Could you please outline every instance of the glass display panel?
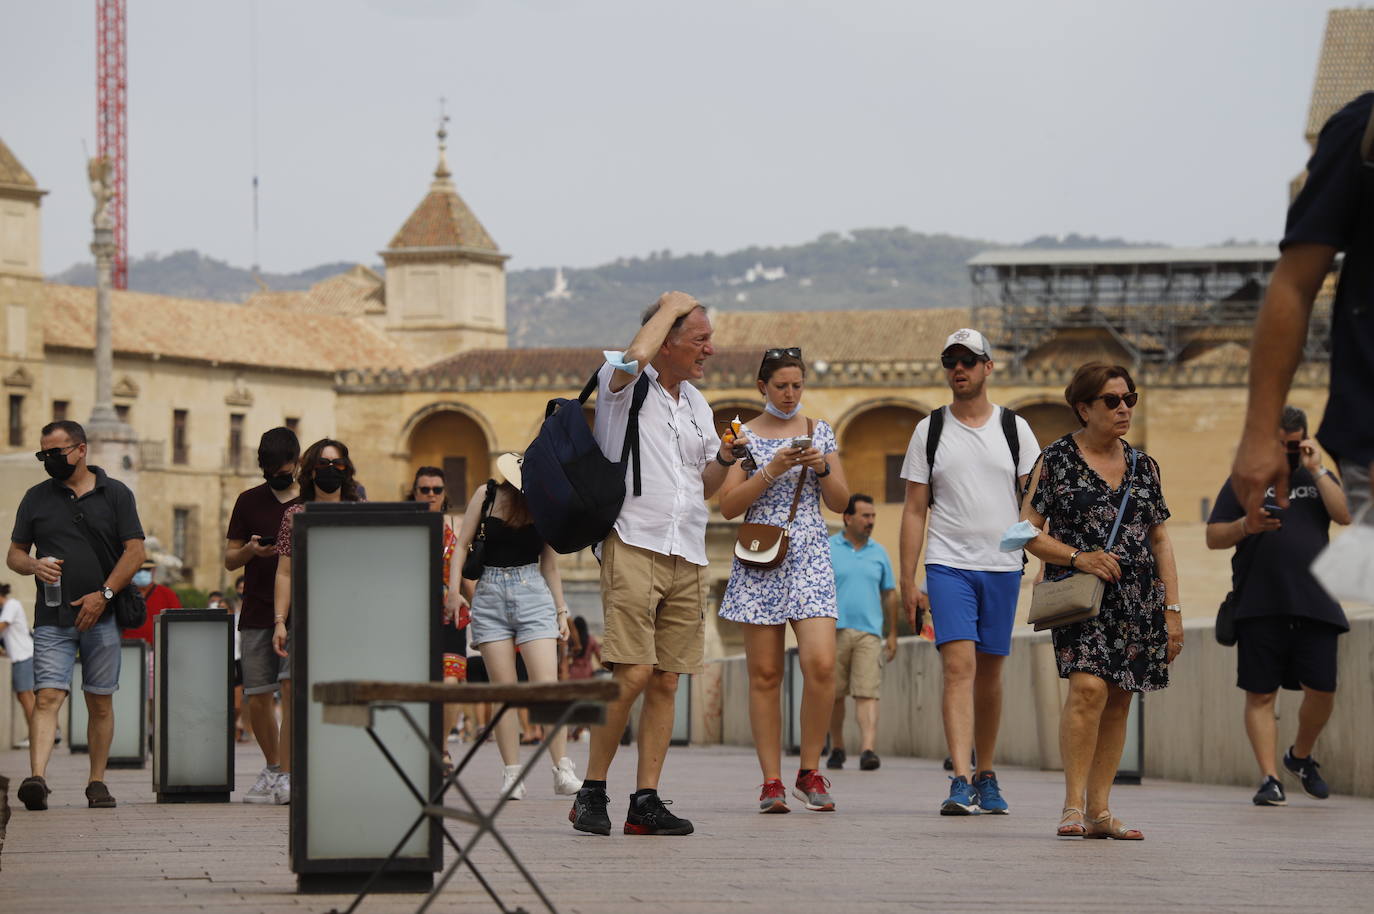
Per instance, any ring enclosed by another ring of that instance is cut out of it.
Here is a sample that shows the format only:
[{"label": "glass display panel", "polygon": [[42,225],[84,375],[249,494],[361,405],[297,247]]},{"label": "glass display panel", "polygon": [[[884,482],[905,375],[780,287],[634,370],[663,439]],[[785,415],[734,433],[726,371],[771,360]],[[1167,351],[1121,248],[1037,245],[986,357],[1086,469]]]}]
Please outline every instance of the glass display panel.
[{"label": "glass display panel", "polygon": [[227,709],[230,699],[228,693],[231,631],[229,621],[167,620],[167,702],[166,710],[168,749],[166,786],[215,786],[229,783],[227,742],[230,738]]},{"label": "glass display panel", "polygon": [[[147,655],[141,641],[133,644],[125,643],[121,646],[121,665],[119,687],[112,699],[115,726],[109,757],[116,759],[144,759],[142,718],[147,714],[145,699],[147,668]],[[75,697],[85,711],[84,696],[74,693]]]}]

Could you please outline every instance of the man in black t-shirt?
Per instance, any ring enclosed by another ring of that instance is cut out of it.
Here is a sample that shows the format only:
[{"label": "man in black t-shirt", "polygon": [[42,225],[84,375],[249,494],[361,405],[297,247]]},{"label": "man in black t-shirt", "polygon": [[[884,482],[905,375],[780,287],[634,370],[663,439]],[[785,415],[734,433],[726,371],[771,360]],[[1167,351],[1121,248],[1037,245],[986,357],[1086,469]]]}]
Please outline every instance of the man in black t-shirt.
[{"label": "man in black t-shirt", "polygon": [[[1264,780],[1252,801],[1257,805],[1286,805],[1286,797],[1277,776],[1275,701],[1279,687],[1303,691],[1296,740],[1283,757],[1284,767],[1299,778],[1305,793],[1324,800],[1329,792],[1312,757],[1312,749],[1331,713],[1337,681],[1337,636],[1350,629],[1343,611],[1313,577],[1309,566],[1327,544],[1330,523],[1350,524],[1351,514],[1341,486],[1325,467],[1315,441],[1308,438],[1305,412],[1288,405],[1282,413],[1281,432],[1289,473],[1288,508],[1266,513],[1258,528],[1253,527],[1229,480],[1220,490],[1206,530],[1207,545],[1213,549],[1237,548],[1232,560],[1238,659],[1237,685],[1246,692],[1245,726]],[[1267,491],[1264,504],[1275,505],[1273,488]]]},{"label": "man in black t-shirt", "polygon": [[1370,469],[1374,462],[1374,287],[1374,151],[1367,148],[1374,134],[1365,134],[1374,108],[1374,91],[1356,98],[1326,121],[1308,165],[1308,178],[1289,210],[1281,254],[1256,323],[1250,361],[1250,393],[1243,436],[1231,478],[1252,530],[1264,521],[1261,504],[1266,488],[1277,487],[1279,506],[1286,506],[1287,466],[1283,448],[1273,433],[1303,351],[1312,306],[1338,252],[1345,254],[1333,310],[1329,398],[1317,438],[1338,461],[1353,507],[1371,498]]},{"label": "man in black t-shirt", "polygon": [[[233,509],[226,534],[225,567],[229,572],[244,568],[239,625],[243,693],[247,698],[252,730],[265,757],[265,765],[252,788],[242,798],[246,803],[283,805],[289,801],[290,740],[291,709],[289,659],[277,656],[272,644],[274,629],[274,589],[278,559],[274,543],[287,507],[299,501],[299,489],[295,479],[300,453],[299,441],[292,430],[280,426],[263,433],[258,449],[258,460],[265,482],[240,494]],[[279,730],[275,717],[274,696],[280,689],[282,722]]]}]

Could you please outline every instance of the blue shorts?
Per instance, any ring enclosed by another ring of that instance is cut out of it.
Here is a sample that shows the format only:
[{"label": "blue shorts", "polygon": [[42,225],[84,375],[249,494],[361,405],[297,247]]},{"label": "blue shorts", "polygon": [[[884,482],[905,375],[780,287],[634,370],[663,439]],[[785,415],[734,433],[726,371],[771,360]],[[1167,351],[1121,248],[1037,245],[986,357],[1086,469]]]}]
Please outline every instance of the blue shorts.
[{"label": "blue shorts", "polygon": [[956,640],[974,641],[977,652],[1004,656],[1009,655],[1015,615],[1023,572],[1019,571],[975,571],[930,564],[926,568],[926,588],[930,599],[932,620],[937,646]]},{"label": "blue shorts", "polygon": [[22,661],[16,661],[12,663],[12,688],[15,693],[34,692],[33,658],[29,658]]},{"label": "blue shorts", "polygon": [[121,664],[121,636],[112,611],[106,613],[93,627],[83,632],[73,627],[40,626],[34,629],[34,669],[35,689],[58,689],[69,692],[79,646],[83,673],[83,691],[93,694],[111,695],[118,690]]},{"label": "blue shorts", "polygon": [[486,568],[477,584],[471,605],[470,640],[474,646],[496,641],[511,640],[518,644],[545,638],[559,639],[555,602],[536,562],[525,566]]}]

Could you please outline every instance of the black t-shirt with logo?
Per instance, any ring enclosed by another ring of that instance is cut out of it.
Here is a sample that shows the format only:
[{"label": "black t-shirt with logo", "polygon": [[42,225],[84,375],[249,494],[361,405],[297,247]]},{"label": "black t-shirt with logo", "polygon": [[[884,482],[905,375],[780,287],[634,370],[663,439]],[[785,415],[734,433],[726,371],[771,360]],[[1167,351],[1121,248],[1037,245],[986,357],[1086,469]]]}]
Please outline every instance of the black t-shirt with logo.
[{"label": "black t-shirt with logo", "polygon": [[[1310,565],[1329,541],[1330,518],[1312,475],[1306,468],[1301,467],[1290,475],[1290,507],[1283,513],[1281,529],[1246,536],[1237,546],[1232,559],[1233,577],[1237,586],[1236,619],[1244,619],[1268,616],[1300,616],[1328,623],[1347,631],[1349,626],[1341,606],[1330,597],[1311,574]],[[1208,523],[1234,522],[1245,514],[1228,480],[1220,490]],[[1250,569],[1242,582],[1239,578],[1248,563]],[[1275,497],[1272,487],[1266,494],[1266,502]]]}]

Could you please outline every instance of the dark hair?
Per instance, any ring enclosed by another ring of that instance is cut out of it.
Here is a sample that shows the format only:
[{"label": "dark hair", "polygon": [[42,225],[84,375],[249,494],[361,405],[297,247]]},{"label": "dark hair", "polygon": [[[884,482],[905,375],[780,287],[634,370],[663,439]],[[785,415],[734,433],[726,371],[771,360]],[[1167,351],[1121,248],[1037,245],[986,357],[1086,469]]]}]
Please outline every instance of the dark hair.
[{"label": "dark hair", "polygon": [[875,504],[874,500],[871,496],[861,493],[855,493],[850,496],[848,504],[843,513],[846,516],[855,514],[857,503],[861,502],[865,502],[871,505]]},{"label": "dark hair", "polygon": [[533,519],[528,507],[528,503],[523,493],[508,481],[502,481],[497,485],[498,491],[503,491],[508,495],[507,506],[508,517],[502,518],[507,527],[515,528],[527,526],[533,523]]},{"label": "dark hair", "polygon": [[313,502],[317,499],[314,482],[316,466],[324,449],[331,446],[337,449],[348,468],[340,492],[341,501],[360,501],[354,466],[350,458],[347,446],[335,439],[323,438],[311,445],[302,456],[298,476],[300,487],[300,497],[303,502]]},{"label": "dark hair", "polygon": [[234,584],[235,590],[241,584],[245,582],[245,576],[239,576],[235,578]]},{"label": "dark hair", "polygon": [[262,434],[258,447],[257,458],[259,466],[265,476],[276,473],[281,466],[299,459],[301,451],[298,437],[291,429],[283,426],[269,429]]},{"label": "dark hair", "polygon": [[445,488],[443,502],[441,508],[442,512],[446,513],[450,511],[451,505],[447,489],[446,475],[441,468],[433,466],[421,466],[416,471],[411,485],[404,499],[406,501],[415,501],[419,479],[424,476],[436,477],[445,482]]},{"label": "dark hair", "polygon": [[1305,439],[1308,434],[1308,421],[1305,411],[1292,405],[1286,405],[1281,415],[1280,428],[1286,435],[1300,430]]},{"label": "dark hair", "polygon": [[[699,309],[704,310],[704,306],[698,304],[695,308],[688,312],[677,317],[671,326],[669,330],[668,336],[673,336],[679,333],[684,325],[687,318],[690,314]],[[641,326],[645,325],[658,313],[660,306],[657,301],[643,311],[641,317]]]},{"label": "dark hair", "polygon": [[589,648],[589,641],[590,637],[588,627],[586,620],[583,616],[579,615],[573,618],[573,625],[577,633],[579,642],[579,646],[574,656],[581,658],[586,655]]},{"label": "dark hair", "polygon": [[1122,365],[1112,365],[1099,361],[1092,361],[1084,364],[1077,369],[1065,390],[1065,398],[1081,426],[1086,426],[1086,422],[1078,411],[1076,406],[1089,402],[1097,396],[1109,380],[1120,378],[1125,381],[1129,392],[1134,392],[1137,388],[1128,370]]},{"label": "dark hair", "polygon": [[767,383],[778,369],[790,367],[797,367],[805,378],[806,368],[803,360],[792,355],[783,355],[774,359],[765,359],[761,362],[758,372],[758,380]]},{"label": "dark hair", "polygon": [[217,598],[224,599],[224,595],[220,590],[215,590],[207,593],[207,601]]},{"label": "dark hair", "polygon": [[11,590],[11,585],[7,583],[0,583],[0,597],[6,597],[10,594]]},{"label": "dark hair", "polygon": [[86,433],[82,425],[72,420],[58,420],[49,423],[42,427],[40,435],[45,437],[59,431],[65,432],[74,444],[83,444],[87,443]]}]

